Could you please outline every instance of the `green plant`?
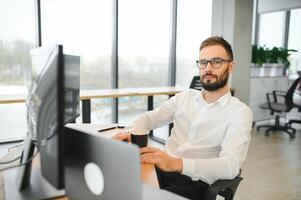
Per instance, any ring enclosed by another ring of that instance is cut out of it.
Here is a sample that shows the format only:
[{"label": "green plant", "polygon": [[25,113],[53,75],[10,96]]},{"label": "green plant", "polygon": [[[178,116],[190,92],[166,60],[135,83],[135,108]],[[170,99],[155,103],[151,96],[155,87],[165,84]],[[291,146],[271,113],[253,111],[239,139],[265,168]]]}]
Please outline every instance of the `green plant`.
[{"label": "green plant", "polygon": [[297,52],[297,50],[284,48],[282,47],[274,47],[271,49],[266,48],[265,46],[261,47],[261,46],[252,45],[252,63],[254,63],[257,65],[255,66],[261,67],[263,63],[282,63],[286,66],[284,67],[289,67],[290,63],[288,59],[288,57],[292,54],[289,52]]},{"label": "green plant", "polygon": [[254,63],[257,65],[255,66],[261,67],[263,63],[266,63],[268,58],[268,52],[266,47],[265,46],[263,47],[258,46],[254,45],[252,45],[252,63]]},{"label": "green plant", "polygon": [[268,58],[267,62],[270,63],[278,63],[278,60],[280,56],[281,52],[279,48],[275,47],[274,46],[271,50],[267,49],[268,53]]},{"label": "green plant", "polygon": [[288,68],[290,65],[290,61],[289,63],[288,57],[292,54],[289,52],[296,52],[298,51],[294,49],[280,48],[279,47],[280,51],[279,56],[278,63],[282,63]]}]

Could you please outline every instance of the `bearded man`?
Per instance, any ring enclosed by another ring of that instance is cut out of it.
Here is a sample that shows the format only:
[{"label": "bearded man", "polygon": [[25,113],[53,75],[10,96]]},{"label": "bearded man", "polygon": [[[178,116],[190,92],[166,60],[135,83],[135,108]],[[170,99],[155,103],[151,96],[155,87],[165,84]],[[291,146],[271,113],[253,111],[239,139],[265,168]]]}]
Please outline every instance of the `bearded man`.
[{"label": "bearded man", "polygon": [[[246,157],[250,140],[250,135],[252,123],[252,113],[249,107],[235,97],[231,96],[228,80],[235,67],[232,49],[230,44],[221,37],[213,36],[203,41],[199,50],[199,58],[196,62],[199,69],[203,90],[199,91],[191,89],[188,89],[174,96],[154,110],[144,113],[131,123],[132,127],[152,130],[173,122],[173,126],[171,133],[163,150],[152,147],[145,147],[140,149],[141,155],[141,162],[154,164],[156,167],[160,188],[165,189],[183,196],[190,199],[202,199],[205,192],[210,184],[214,183],[217,179],[232,179],[238,174],[242,164]],[[130,135],[125,133],[119,133],[114,138],[118,140],[125,140],[130,141]]]}]

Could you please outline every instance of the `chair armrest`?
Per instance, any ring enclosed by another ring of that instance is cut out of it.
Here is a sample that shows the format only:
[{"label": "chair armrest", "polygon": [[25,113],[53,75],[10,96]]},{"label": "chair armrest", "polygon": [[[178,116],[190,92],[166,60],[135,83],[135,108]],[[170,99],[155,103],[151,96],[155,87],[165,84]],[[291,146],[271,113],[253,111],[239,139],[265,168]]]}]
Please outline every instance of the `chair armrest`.
[{"label": "chair armrest", "polygon": [[277,103],[278,102],[278,98],[276,97],[283,97],[285,100],[286,95],[281,94],[277,94],[277,91],[276,90],[271,93],[268,93],[266,94],[269,107],[271,103],[270,95],[271,96],[273,96],[273,100],[275,100],[273,102]]},{"label": "chair armrest", "polygon": [[286,91],[275,90],[272,92],[279,93],[286,94]]},{"label": "chair armrest", "polygon": [[224,197],[231,198],[231,196],[233,197],[236,190],[240,182],[243,178],[238,176],[231,180],[219,180],[209,186],[206,192],[205,196],[205,200],[215,200],[218,194]]},{"label": "chair armrest", "polygon": [[269,109],[271,109],[271,101],[270,96],[273,96],[274,98],[274,103],[276,99],[275,100],[276,96],[272,93],[268,93],[266,94],[267,100],[267,101]]},{"label": "chair armrest", "polygon": [[[274,97],[275,96],[280,96],[285,98],[286,94],[286,92],[275,90],[273,92]],[[276,101],[277,103],[277,98]]]}]

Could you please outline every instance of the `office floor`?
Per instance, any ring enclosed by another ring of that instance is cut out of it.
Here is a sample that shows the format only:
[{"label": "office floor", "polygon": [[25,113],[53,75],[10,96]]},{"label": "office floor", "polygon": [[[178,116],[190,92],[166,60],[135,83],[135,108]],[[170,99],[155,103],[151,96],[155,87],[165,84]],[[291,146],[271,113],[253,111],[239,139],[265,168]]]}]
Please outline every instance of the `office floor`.
[{"label": "office floor", "polygon": [[265,199],[282,200],[300,200],[301,198],[301,129],[297,130],[295,139],[290,140],[288,135],[282,132],[277,132],[273,133],[268,137],[264,137],[264,131],[257,132],[255,127],[252,133],[252,138],[247,158],[242,168],[242,176],[244,179],[239,186],[236,195],[236,200],[245,200],[252,199],[261,200]]},{"label": "office floor", "polygon": [[[300,200],[301,198],[301,129],[297,131],[295,139],[291,140],[289,139],[288,135],[281,132],[272,133],[269,137],[265,137],[263,131],[257,132],[255,127],[252,133],[252,138],[247,158],[242,168],[242,176],[244,179],[239,186],[235,196],[235,200],[293,200]],[[7,148],[16,144],[0,145],[0,158],[7,153]],[[159,147],[163,147],[162,145],[150,140],[150,145]]]}]

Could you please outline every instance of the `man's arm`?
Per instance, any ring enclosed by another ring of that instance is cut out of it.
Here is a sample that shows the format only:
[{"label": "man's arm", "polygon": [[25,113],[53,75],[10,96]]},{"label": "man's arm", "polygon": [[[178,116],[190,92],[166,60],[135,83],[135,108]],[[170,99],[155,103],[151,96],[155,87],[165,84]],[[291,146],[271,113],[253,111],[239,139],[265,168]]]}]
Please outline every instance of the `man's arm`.
[{"label": "man's arm", "polygon": [[174,116],[176,109],[176,103],[183,94],[179,93],[180,94],[176,94],[176,96],[170,98],[170,99],[163,103],[157,108],[151,111],[146,112],[138,116],[130,125],[131,127],[135,127],[150,130],[161,127],[170,123],[173,121]]},{"label": "man's arm", "polygon": [[141,161],[142,163],[153,164],[160,168],[161,170],[169,172],[176,172],[181,173],[183,168],[183,162],[181,158],[172,157],[161,150],[157,148],[151,147],[145,147],[140,149],[141,157]]}]

